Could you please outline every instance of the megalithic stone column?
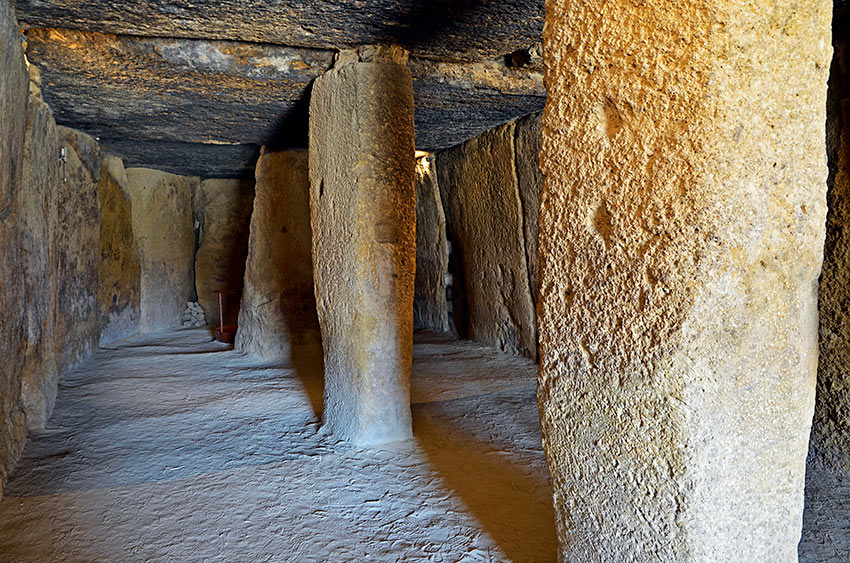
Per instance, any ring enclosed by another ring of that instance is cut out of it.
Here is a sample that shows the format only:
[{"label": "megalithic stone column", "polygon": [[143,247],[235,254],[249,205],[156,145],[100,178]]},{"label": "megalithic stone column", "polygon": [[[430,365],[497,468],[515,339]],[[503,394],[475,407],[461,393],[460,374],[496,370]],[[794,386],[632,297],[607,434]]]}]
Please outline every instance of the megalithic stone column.
[{"label": "megalithic stone column", "polygon": [[325,385],[324,425],[334,436],[362,445],[410,438],[409,382],[412,360],[412,340],[415,249],[414,136],[412,78],[406,66],[407,53],[395,47],[366,47],[341,53],[334,68],[315,81],[310,102],[309,149],[311,223],[313,234],[314,285],[324,351]]},{"label": "megalithic stone column", "polygon": [[806,449],[813,408],[817,355],[816,291],[824,238],[826,172],[824,130],[831,4],[828,0],[733,2],[722,0],[628,2],[547,0],[544,39],[548,96],[544,118],[541,163],[544,175],[540,224],[541,275],[539,404],[546,457],[552,475],[561,561],[795,561],[801,526]]}]

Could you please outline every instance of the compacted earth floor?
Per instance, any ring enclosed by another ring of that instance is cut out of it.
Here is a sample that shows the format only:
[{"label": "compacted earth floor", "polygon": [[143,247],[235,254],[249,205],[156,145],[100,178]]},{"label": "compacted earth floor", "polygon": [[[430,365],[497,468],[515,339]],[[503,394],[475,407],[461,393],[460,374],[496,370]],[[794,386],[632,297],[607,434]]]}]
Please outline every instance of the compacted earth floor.
[{"label": "compacted earth floor", "polygon": [[542,453],[535,397],[536,369],[530,361],[433,334],[416,334],[412,396],[415,439],[371,448],[358,448],[333,441],[320,430],[321,368],[311,362],[296,369],[260,364],[210,341],[208,330],[196,329],[126,340],[100,352],[91,361],[62,380],[54,413],[47,430],[32,435],[0,501],[0,562],[116,561],[333,562],[362,561],[548,561],[557,559],[550,485]]}]

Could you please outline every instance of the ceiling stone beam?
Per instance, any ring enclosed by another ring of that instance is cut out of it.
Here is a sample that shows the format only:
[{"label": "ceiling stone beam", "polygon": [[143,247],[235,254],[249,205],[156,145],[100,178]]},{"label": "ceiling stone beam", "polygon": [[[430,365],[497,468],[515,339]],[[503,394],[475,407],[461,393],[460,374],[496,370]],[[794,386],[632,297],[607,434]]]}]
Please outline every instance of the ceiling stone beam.
[{"label": "ceiling stone beam", "polygon": [[[144,154],[150,154],[150,166],[162,159],[153,140],[181,144],[306,146],[308,100],[311,82],[333,65],[334,51],[237,42],[133,37],[62,29],[28,29],[27,34],[27,58],[41,71],[42,93],[61,124],[74,127],[131,150],[138,165],[146,165]],[[432,150],[451,146],[496,125],[543,107],[545,96],[541,72],[534,63],[526,68],[509,67],[503,58],[475,63],[447,62],[413,58],[408,62],[413,76],[416,105],[417,146]],[[222,153],[220,149],[194,150],[197,155]],[[241,164],[225,175],[241,175],[244,171]]]},{"label": "ceiling stone beam", "polygon": [[256,164],[260,151],[260,146],[244,144],[234,145],[225,145],[142,140],[123,138],[99,138],[100,144],[107,152],[122,157],[126,168],[136,167],[151,168],[175,174],[208,178],[253,178]]},{"label": "ceiling stone beam", "polygon": [[15,5],[19,21],[26,27],[54,27],[150,37],[171,37],[243,41],[328,49],[350,48],[365,44],[390,43],[404,46],[416,56],[445,60],[483,60],[533,46],[541,41],[544,15],[544,0],[438,0],[431,2],[408,0],[346,0],[306,2],[302,0],[224,0],[199,2],[195,0],[156,0],[148,2],[133,0],[16,0]]}]

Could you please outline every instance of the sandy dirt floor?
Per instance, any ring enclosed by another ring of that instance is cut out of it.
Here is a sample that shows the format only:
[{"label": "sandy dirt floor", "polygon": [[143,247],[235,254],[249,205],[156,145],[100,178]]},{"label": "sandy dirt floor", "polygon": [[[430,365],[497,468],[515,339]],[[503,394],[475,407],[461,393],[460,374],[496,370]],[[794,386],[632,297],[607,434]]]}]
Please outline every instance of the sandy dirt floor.
[{"label": "sandy dirt floor", "polygon": [[[535,398],[536,368],[531,362],[466,342],[456,342],[435,334],[416,334],[412,398],[415,440],[359,449],[330,440],[319,428],[322,386],[320,365],[302,361],[297,369],[258,364],[211,341],[207,329],[193,329],[152,337],[130,339],[98,353],[94,359],[61,381],[57,405],[48,429],[32,436],[0,502],[0,562],[38,562],[149,561],[298,562],[401,561],[460,562],[510,561],[526,563],[555,561],[556,548],[550,486],[541,450]],[[850,562],[850,483],[810,466],[800,562]]]},{"label": "sandy dirt floor", "polygon": [[535,396],[536,368],[531,362],[432,334],[416,335],[412,398],[415,440],[361,450],[329,439],[318,426],[322,387],[319,365],[305,365],[292,369],[257,364],[214,343],[203,328],[152,337],[131,339],[99,352],[93,360],[61,381],[56,409],[47,430],[32,436],[0,502],[0,562],[116,561],[335,562],[360,561],[513,561],[520,562],[555,561],[556,547],[550,486],[541,449]]}]

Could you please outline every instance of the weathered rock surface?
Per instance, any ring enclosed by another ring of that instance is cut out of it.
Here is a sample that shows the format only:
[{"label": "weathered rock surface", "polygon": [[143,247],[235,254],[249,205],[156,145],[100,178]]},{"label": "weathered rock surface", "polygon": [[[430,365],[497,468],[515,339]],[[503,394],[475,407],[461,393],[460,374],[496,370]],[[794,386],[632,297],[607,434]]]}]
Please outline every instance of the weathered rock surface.
[{"label": "weathered rock surface", "polygon": [[18,276],[23,262],[23,235],[21,227],[20,195],[22,176],[22,160],[25,138],[29,81],[24,62],[20,36],[14,14],[8,2],[1,2],[0,7],[0,109],[0,249],[0,272],[4,272],[0,280],[0,311],[4,312],[0,334],[0,355],[3,367],[0,371],[0,495],[7,473],[19,456],[26,433],[24,412],[20,403],[21,383],[21,372],[24,361],[24,346],[27,321],[25,314],[25,289]]},{"label": "weathered rock surface", "polygon": [[850,476],[850,66],[850,38],[839,30],[846,30],[850,24],[850,6],[836,8],[833,24],[834,56],[831,67],[827,111],[827,153],[829,161],[829,179],[827,228],[823,272],[819,292],[820,326],[820,347],[817,394],[810,449],[813,459],[842,476]]},{"label": "weathered rock surface", "polygon": [[821,266],[826,209],[824,136],[831,3],[825,1],[750,3],[708,2],[674,4],[652,1],[643,4],[549,1],[544,41],[549,95],[543,122],[542,168],[545,176],[540,221],[541,287],[539,315],[541,359],[539,397],[544,447],[554,484],[556,516],[562,561],[796,561],[801,524],[806,448],[813,409],[817,353],[817,281]]},{"label": "weathered rock surface", "polygon": [[503,350],[536,358],[537,354],[535,313],[528,277],[523,212],[517,179],[514,144],[515,123],[510,123],[478,136],[460,145],[438,153],[436,164],[439,186],[446,215],[448,238],[452,246],[453,259],[450,268],[453,279],[453,317],[459,335]]},{"label": "weathered rock surface", "polygon": [[298,366],[316,362],[323,356],[313,288],[312,239],[311,234],[308,165],[307,151],[271,151],[265,148],[257,164],[255,194],[251,219],[249,249],[235,347],[242,352],[266,360],[283,362]]},{"label": "weathered rock surface", "polygon": [[226,0],[195,5],[181,1],[163,1],[141,4],[127,0],[105,3],[89,0],[56,0],[49,2],[38,0],[16,0],[20,18],[24,24],[42,27],[63,27],[139,36],[225,39],[332,49],[379,43],[398,44],[426,57],[453,60],[472,60],[495,57],[538,44],[542,33],[544,4],[541,0],[508,0],[501,2],[442,2],[432,5],[410,1],[382,0],[359,1],[349,0],[324,4],[319,7],[296,0],[248,1]]},{"label": "weathered rock surface", "polygon": [[[307,115],[310,83],[332,66],[334,51],[236,42],[183,39],[157,39],[75,31],[67,29],[30,29],[27,33],[27,57],[41,68],[45,78],[45,97],[61,122],[97,136],[106,148],[123,155],[128,166],[143,166],[205,177],[252,175],[258,145],[267,144],[277,147],[306,147]],[[414,83],[417,147],[431,149],[446,148],[511,119],[542,108],[545,98],[541,71],[535,67],[509,67],[503,59],[468,62],[447,62],[420,58],[409,61]],[[186,145],[174,150],[158,143]],[[197,119],[198,114],[212,119]]]},{"label": "weathered rock surface", "polygon": [[[195,286],[198,301],[203,309],[209,322],[214,323],[219,320],[219,299],[216,290],[242,290],[248,246],[249,229],[254,195],[254,182],[250,180],[212,179],[201,181],[194,198],[194,212],[198,233],[198,248],[195,254]],[[224,324],[237,324],[238,308],[225,308]]]},{"label": "weathered rock surface", "polygon": [[254,170],[260,149],[258,145],[225,145],[192,143],[101,137],[101,143],[105,150],[122,156],[126,167],[149,168],[171,173],[197,177],[218,178],[253,178]]},{"label": "weathered rock surface", "polygon": [[438,186],[436,172],[433,168],[434,157],[429,155],[417,159],[415,188],[416,192],[416,265],[414,299],[414,328],[433,330],[443,332],[449,330],[448,315],[448,306],[446,296],[446,276],[448,272],[448,253],[446,237],[446,223]]},{"label": "weathered rock surface", "polygon": [[100,179],[98,185],[98,197],[101,210],[100,235],[100,280],[98,302],[100,306],[101,324],[100,345],[135,334],[139,330],[140,316],[141,274],[138,249],[132,226],[132,214],[127,176],[122,160],[114,156],[105,156],[101,164]]},{"label": "weathered rock surface", "polygon": [[539,289],[538,221],[540,204],[540,194],[543,180],[540,163],[541,127],[542,113],[536,113],[517,120],[515,127],[515,144],[514,148],[517,182],[523,217],[523,230],[530,291],[533,302],[536,306]]},{"label": "weathered rock surface", "polygon": [[155,170],[139,168],[131,168],[126,170],[132,211],[132,226],[138,246],[141,275],[141,305],[140,332],[152,332],[180,326],[184,309],[194,292],[194,262],[195,240],[192,199],[200,181],[198,178],[179,176]]},{"label": "weathered rock surface", "polygon": [[314,83],[310,107],[310,199],[312,232],[322,234],[313,238],[314,284],[324,352],[325,381],[324,424],[334,436],[361,444],[406,439],[412,435],[409,396],[413,329],[412,308],[415,266],[415,221],[413,96],[410,73],[404,64],[380,61],[376,56],[373,62],[351,62],[339,64]]},{"label": "weathered rock surface", "polygon": [[98,184],[102,158],[99,147],[93,138],[81,132],[63,127],[58,127],[59,140],[66,151],[67,162],[62,165],[62,181],[59,185],[57,239],[57,274],[58,306],[55,333],[59,373],[72,369],[91,356],[98,347],[101,320],[98,302],[100,260],[100,213],[98,197]]},{"label": "weathered rock surface", "polygon": [[20,195],[22,208],[21,225],[23,234],[22,247],[24,258],[22,272],[26,298],[24,304],[27,320],[25,343],[25,360],[21,378],[21,401],[25,412],[28,430],[36,430],[44,427],[52,410],[57,390],[58,370],[56,351],[59,345],[55,333],[58,302],[57,253],[58,205],[60,186],[63,182],[63,170],[59,160],[60,144],[57,128],[50,109],[42,100],[37,86],[38,74],[34,66],[30,68],[32,78],[27,119],[27,130],[23,156],[24,166],[23,183]]}]

